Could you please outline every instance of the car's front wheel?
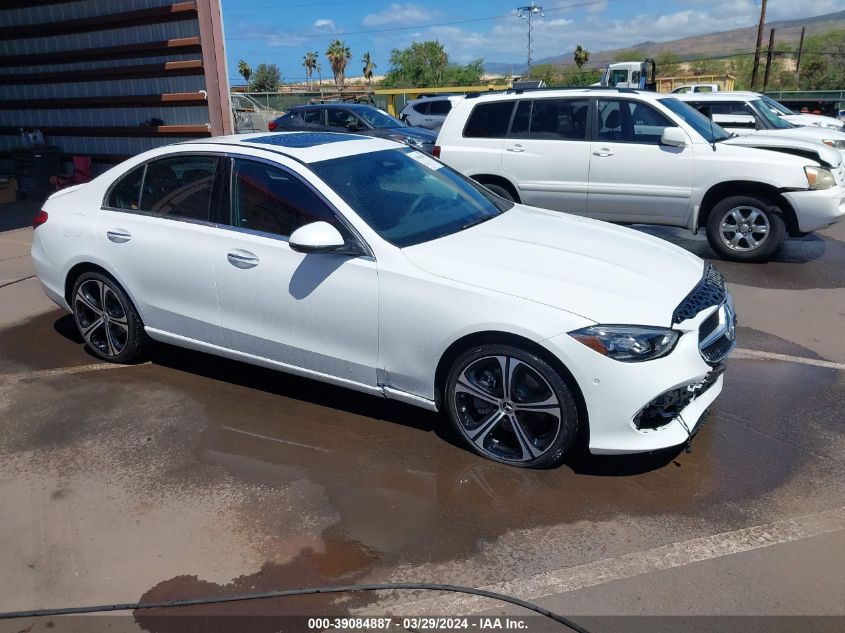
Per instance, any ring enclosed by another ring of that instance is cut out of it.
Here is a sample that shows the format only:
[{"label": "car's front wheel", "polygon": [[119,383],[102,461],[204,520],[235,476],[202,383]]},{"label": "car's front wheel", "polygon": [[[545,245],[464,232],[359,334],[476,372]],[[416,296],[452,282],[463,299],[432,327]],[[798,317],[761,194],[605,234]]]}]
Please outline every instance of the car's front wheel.
[{"label": "car's front wheel", "polygon": [[724,258],[739,261],[767,261],[784,239],[786,231],[784,220],[779,209],[765,200],[754,196],[731,196],[721,201],[713,207],[708,218],[706,230],[708,241],[713,249]]},{"label": "car's front wheel", "polygon": [[117,363],[125,363],[139,355],[145,339],[145,335],[142,322],[130,300],[123,290],[112,278],[96,272],[87,272],[79,276],[73,287],[71,306],[76,324],[80,334],[94,355],[104,360]]},{"label": "car's front wheel", "polygon": [[538,468],[556,465],[575,440],[578,429],[578,412],[572,392],[559,374],[539,356],[510,345],[484,345],[465,352],[452,364],[445,395],[450,418],[458,432],[472,450],[493,460],[516,466]]}]

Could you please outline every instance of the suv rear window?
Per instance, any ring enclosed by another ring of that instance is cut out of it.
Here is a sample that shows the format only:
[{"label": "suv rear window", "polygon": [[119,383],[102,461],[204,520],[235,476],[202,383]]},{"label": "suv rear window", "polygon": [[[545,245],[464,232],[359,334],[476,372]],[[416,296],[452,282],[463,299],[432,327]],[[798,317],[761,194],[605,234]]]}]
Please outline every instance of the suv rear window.
[{"label": "suv rear window", "polygon": [[463,134],[464,138],[506,138],[512,112],[516,101],[498,101],[496,102],[478,104],[473,110],[464,129]]}]

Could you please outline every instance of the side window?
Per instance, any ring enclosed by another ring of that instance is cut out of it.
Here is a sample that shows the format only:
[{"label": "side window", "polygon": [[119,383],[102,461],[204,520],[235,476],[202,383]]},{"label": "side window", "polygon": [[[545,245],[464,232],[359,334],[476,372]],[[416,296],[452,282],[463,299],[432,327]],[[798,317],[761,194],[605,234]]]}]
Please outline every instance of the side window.
[{"label": "side window", "polygon": [[506,138],[511,116],[516,101],[501,101],[496,102],[479,104],[474,108],[464,129],[463,136],[470,138]]},{"label": "side window", "polygon": [[138,211],[142,183],[144,174],[145,165],[141,165],[122,177],[113,187],[109,195],[106,206],[112,208]]},{"label": "side window", "polygon": [[148,163],[143,185],[140,208],[150,213],[208,221],[210,214],[211,194],[218,161],[216,157],[193,155],[183,155],[155,161]]},{"label": "side window", "polygon": [[528,138],[562,140],[586,140],[586,131],[587,115],[589,108],[588,100],[558,99],[539,99],[534,101]]},{"label": "side window", "polygon": [[430,103],[426,101],[427,102],[422,102],[414,105],[413,110],[420,114],[425,115],[429,113],[429,109]]},{"label": "side window", "polygon": [[328,126],[331,127],[346,129],[350,121],[354,119],[353,115],[347,110],[339,108],[332,108],[327,109],[328,119]]},{"label": "side window", "polygon": [[299,113],[304,123],[322,125],[322,117],[323,111],[319,109],[314,109],[310,110],[304,110]]},{"label": "side window", "polygon": [[442,100],[438,100],[430,102],[430,115],[438,115],[445,116],[450,112],[451,108],[451,102],[447,99]]},{"label": "side window", "polygon": [[644,144],[659,144],[663,129],[674,125],[665,116],[648,104],[635,101],[611,100],[598,100],[599,121],[598,140],[614,142],[624,142]]},{"label": "side window", "polygon": [[525,99],[518,102],[514,116],[511,125],[510,136],[523,138],[528,136],[530,125],[530,121],[532,106],[532,100]]},{"label": "side window", "polygon": [[255,230],[287,237],[295,230],[303,225],[318,221],[326,221],[337,227],[341,232],[345,232],[332,211],[309,187],[296,177],[282,170],[260,162],[240,159],[235,159],[233,163],[231,194],[232,224],[237,227]]}]

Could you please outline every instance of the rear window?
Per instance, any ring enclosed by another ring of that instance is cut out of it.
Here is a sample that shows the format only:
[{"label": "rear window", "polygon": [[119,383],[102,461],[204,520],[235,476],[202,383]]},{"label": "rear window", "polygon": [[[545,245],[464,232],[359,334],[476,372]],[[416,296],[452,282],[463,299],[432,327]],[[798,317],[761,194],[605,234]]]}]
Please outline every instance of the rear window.
[{"label": "rear window", "polygon": [[479,104],[474,108],[464,129],[463,136],[467,138],[506,138],[512,112],[516,101],[498,101],[496,102]]},{"label": "rear window", "polygon": [[436,101],[432,101],[430,104],[430,114],[435,115],[444,115],[448,114],[451,109],[451,102],[448,100],[440,100]]},{"label": "rear window", "polygon": [[148,163],[143,185],[140,210],[158,215],[178,217],[209,221],[211,195],[217,164],[217,157],[184,155],[158,160]]}]

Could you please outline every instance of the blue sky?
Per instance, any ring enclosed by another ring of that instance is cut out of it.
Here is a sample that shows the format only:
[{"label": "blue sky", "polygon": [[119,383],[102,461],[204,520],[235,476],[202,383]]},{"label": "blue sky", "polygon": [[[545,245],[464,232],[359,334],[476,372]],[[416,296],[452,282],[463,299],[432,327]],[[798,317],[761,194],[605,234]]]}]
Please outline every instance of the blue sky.
[{"label": "blue sky", "polygon": [[[376,74],[386,73],[391,49],[407,47],[412,41],[435,39],[443,43],[451,60],[464,63],[479,56],[489,62],[525,62],[527,25],[516,16],[516,7],[530,2],[491,0],[428,0],[412,1],[346,0],[222,0],[230,80],[238,83],[237,60],[245,59],[254,67],[262,62],[278,64],[286,81],[303,79],[302,56],[309,50],[319,51],[326,76],[330,74],[323,52],[334,37],[342,38],[353,53],[347,76],[360,75],[362,53],[369,51],[377,65]],[[647,40],[662,41],[756,24],[759,13],[758,0],[541,0],[546,17],[534,20],[534,60],[570,51],[578,44],[592,51],[623,47]],[[768,0],[767,20],[794,19],[843,10],[842,0]]]}]

